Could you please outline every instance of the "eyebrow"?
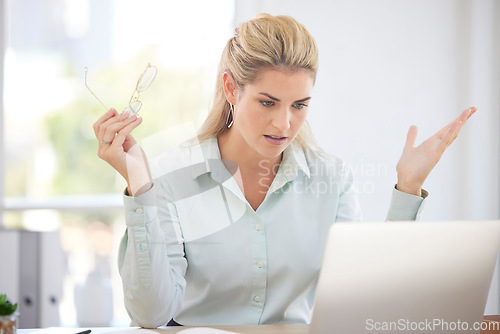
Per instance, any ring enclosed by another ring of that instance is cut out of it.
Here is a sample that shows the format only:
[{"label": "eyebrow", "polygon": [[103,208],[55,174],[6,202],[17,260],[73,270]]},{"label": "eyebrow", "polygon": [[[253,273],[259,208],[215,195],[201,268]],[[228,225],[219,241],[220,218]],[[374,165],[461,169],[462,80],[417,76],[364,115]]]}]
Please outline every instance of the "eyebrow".
[{"label": "eyebrow", "polygon": [[[266,96],[271,99],[275,101],[280,102],[281,100],[267,93],[261,92],[259,94]],[[307,97],[299,100],[294,101],[296,102],[303,102],[307,101],[311,99],[311,97]]]}]

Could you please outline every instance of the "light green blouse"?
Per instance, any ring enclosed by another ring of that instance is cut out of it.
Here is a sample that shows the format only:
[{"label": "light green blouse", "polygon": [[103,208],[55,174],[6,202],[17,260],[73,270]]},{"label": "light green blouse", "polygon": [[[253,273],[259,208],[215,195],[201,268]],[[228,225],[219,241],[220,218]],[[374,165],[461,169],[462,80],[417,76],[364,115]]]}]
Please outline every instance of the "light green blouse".
[{"label": "light green blouse", "polygon": [[[126,231],[120,247],[119,268],[123,283],[125,306],[131,318],[142,327],[155,327],[163,325],[173,318],[182,325],[256,324],[273,323],[310,323],[317,281],[328,229],[336,221],[361,221],[361,213],[354,187],[353,175],[344,162],[325,153],[301,148],[293,144],[286,148],[275,178],[263,201],[256,211],[252,209],[232,176],[236,168],[233,162],[222,162],[216,138],[195,144],[187,145],[168,151],[150,162],[155,184],[149,191],[138,197],[124,196]],[[425,198],[402,193],[394,189],[387,220],[418,220]]]}]

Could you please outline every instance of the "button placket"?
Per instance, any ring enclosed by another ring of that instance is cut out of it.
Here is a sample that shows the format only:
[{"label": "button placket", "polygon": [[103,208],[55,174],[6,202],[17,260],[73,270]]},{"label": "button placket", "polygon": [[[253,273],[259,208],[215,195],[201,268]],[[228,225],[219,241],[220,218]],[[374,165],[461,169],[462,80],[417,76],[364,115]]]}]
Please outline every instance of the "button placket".
[{"label": "button placket", "polygon": [[250,298],[252,305],[258,313],[256,313],[256,318],[253,320],[257,323],[260,323],[260,318],[263,312],[264,311],[267,285],[267,269],[266,265],[267,261],[267,247],[265,226],[259,217],[256,217],[251,228],[253,236],[252,241],[253,267],[253,279],[252,293]]}]

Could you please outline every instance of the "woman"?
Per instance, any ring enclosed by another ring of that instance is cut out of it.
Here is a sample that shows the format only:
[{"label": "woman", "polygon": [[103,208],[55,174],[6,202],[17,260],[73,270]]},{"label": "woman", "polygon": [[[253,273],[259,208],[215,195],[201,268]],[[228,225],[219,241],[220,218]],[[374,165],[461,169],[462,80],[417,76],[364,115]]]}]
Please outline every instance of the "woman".
[{"label": "woman", "polygon": [[[314,40],[305,28],[290,17],[261,14],[250,21],[241,24],[225,47],[219,67],[214,104],[197,140],[165,153],[148,164],[140,148],[130,134],[141,122],[141,118],[121,115],[112,108],[93,125],[99,144],[99,155],[121,174],[128,183],[124,198],[127,229],[120,248],[119,265],[123,283],[126,307],[132,319],[142,327],[155,327],[166,324],[171,318],[183,325],[287,323],[308,323],[311,317],[315,290],[328,228],[334,221],[354,221],[362,219],[353,186],[353,175],[342,161],[323,152],[314,145],[306,118],[318,64],[318,51]],[[402,156],[397,166],[398,179],[388,216],[388,220],[411,220],[417,218],[426,193],[421,189],[424,181],[445,150],[453,141],[466,121],[477,109],[469,108],[454,121],[419,146],[414,148],[417,127],[410,128]]]}]

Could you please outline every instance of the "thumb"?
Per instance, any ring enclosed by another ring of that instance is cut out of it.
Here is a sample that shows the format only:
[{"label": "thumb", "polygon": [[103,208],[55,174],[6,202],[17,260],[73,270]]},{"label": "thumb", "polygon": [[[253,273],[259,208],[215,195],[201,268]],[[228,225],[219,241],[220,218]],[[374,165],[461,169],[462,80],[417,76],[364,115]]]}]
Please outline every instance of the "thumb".
[{"label": "thumb", "polygon": [[409,128],[406,141],[405,148],[413,148],[415,145],[416,140],[418,132],[418,128],[414,125],[413,125]]}]

